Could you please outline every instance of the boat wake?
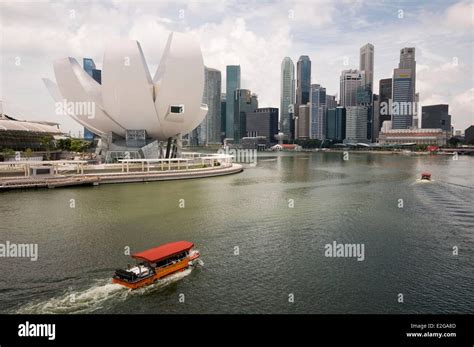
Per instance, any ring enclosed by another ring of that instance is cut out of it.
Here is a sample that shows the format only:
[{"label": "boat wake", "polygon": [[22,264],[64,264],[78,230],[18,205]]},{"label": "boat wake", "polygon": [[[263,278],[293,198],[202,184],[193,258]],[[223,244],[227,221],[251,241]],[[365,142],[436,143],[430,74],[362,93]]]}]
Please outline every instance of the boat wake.
[{"label": "boat wake", "polygon": [[91,313],[102,309],[109,305],[124,301],[131,297],[148,294],[160,289],[180,280],[188,275],[192,272],[192,266],[184,271],[173,274],[157,281],[153,284],[149,286],[135,290],[131,290],[118,284],[113,284],[110,279],[106,279],[98,280],[93,286],[86,289],[77,291],[69,290],[59,296],[43,301],[33,302],[18,309],[12,313],[23,314],[76,314]]}]

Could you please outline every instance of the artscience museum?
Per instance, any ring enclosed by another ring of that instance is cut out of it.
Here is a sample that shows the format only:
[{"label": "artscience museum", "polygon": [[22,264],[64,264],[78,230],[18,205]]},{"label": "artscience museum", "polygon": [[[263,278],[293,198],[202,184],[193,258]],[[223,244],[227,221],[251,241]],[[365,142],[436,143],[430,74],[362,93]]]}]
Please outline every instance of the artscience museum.
[{"label": "artscience museum", "polygon": [[62,105],[62,111],[89,130],[100,137],[100,155],[108,157],[112,153],[139,158],[172,158],[180,156],[182,135],[189,133],[199,125],[205,117],[208,109],[206,105],[202,103],[205,71],[200,47],[195,38],[188,34],[172,32],[169,37],[157,70],[152,79],[139,42],[134,40],[123,40],[111,41],[107,46],[104,54],[101,84],[92,78],[75,59],[70,57],[59,59],[54,62],[54,71],[56,82],[46,79],[42,79],[57,105]]}]

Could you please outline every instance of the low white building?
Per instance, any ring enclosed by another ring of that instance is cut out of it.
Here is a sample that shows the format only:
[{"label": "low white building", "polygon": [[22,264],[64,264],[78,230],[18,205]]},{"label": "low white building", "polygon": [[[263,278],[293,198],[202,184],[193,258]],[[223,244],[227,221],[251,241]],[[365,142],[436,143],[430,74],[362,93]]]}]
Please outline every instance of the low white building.
[{"label": "low white building", "polygon": [[447,134],[441,129],[427,129],[418,128],[414,129],[396,129],[384,130],[383,128],[379,135],[379,143],[383,145],[384,144],[402,144],[413,143],[419,145],[431,145],[442,146],[446,145],[447,139]]}]

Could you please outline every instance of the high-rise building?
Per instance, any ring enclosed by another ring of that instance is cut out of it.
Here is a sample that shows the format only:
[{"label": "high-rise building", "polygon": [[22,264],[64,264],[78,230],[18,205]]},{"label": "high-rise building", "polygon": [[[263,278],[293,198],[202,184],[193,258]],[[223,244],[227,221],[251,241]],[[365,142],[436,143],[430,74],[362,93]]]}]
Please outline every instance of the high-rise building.
[{"label": "high-rise building", "polygon": [[355,69],[342,71],[340,79],[340,106],[344,107],[357,105],[356,94],[357,96],[357,88],[365,84],[365,73]]},{"label": "high-rise building", "polygon": [[300,105],[298,111],[298,118],[296,119],[295,126],[295,138],[304,140],[310,138],[310,107],[309,103],[308,103],[304,105]]},{"label": "high-rise building", "polygon": [[379,135],[381,125],[380,124],[380,106],[379,95],[375,94],[373,94],[373,99],[372,114],[373,118],[372,125],[372,137],[371,135],[372,142],[377,142]]},{"label": "high-rise building", "polygon": [[379,80],[379,112],[378,131],[382,130],[382,125],[384,121],[391,121],[391,109],[392,87],[392,78],[387,78]]},{"label": "high-rise building", "polygon": [[206,122],[205,144],[216,144],[220,143],[221,117],[221,72],[216,69],[205,67],[204,102],[208,107],[208,112],[203,122]]},{"label": "high-rise building", "polygon": [[221,93],[221,127],[220,140],[222,144],[225,137],[226,133],[226,93]]},{"label": "high-rise building", "polygon": [[246,136],[251,137],[265,136],[268,144],[276,142],[275,137],[278,133],[278,117],[279,115],[278,108],[259,108],[252,112],[248,112],[246,115]]},{"label": "high-rise building", "polygon": [[226,93],[227,97],[226,106],[226,138],[233,138],[234,134],[234,118],[235,112],[234,108],[235,94],[236,90],[240,89],[241,74],[240,65],[230,65],[226,67]]},{"label": "high-rise building", "polygon": [[413,126],[413,117],[415,110],[415,96],[413,92],[413,78],[411,69],[399,69],[394,69],[393,82],[393,90],[392,97],[393,105],[391,110],[392,114],[392,129],[407,129]]},{"label": "high-rise building", "polygon": [[[299,112],[300,106],[305,105],[310,102],[309,97],[310,99],[311,74],[311,62],[308,56],[300,56],[300,57],[297,63],[297,78],[296,99],[295,114],[295,118],[297,118]],[[295,125],[293,121],[293,130]],[[295,134],[295,131],[291,132]]]},{"label": "high-rise building", "polygon": [[373,86],[374,64],[374,46],[368,42],[367,44],[360,48],[360,63],[359,70],[365,72],[365,85],[369,87],[373,92]]},{"label": "high-rise building", "polygon": [[336,107],[327,110],[326,133],[326,139],[335,142],[341,142],[345,139],[346,135],[346,109],[343,107]]},{"label": "high-rise building", "polygon": [[327,109],[332,109],[337,107],[336,95],[332,95],[326,94],[326,105]]},{"label": "high-rise building", "polygon": [[414,122],[413,118],[416,113],[416,71],[415,48],[411,47],[401,49],[399,67],[394,70],[392,87],[393,85],[392,98],[393,103],[392,114],[392,129],[406,129],[412,127]]},{"label": "high-rise building", "polygon": [[285,57],[281,63],[281,67],[280,110],[280,131],[291,138],[292,137],[291,130],[291,125],[293,121],[295,102],[295,68],[293,62],[290,57]]},{"label": "high-rise building", "polygon": [[372,140],[373,124],[373,106],[372,108],[373,100],[373,95],[370,86],[366,84],[357,88],[356,97],[356,102],[358,106],[366,106],[368,111],[367,118],[367,139]]},{"label": "high-rise building", "polygon": [[237,143],[246,135],[246,114],[251,112],[255,112],[258,107],[258,99],[256,94],[252,94],[250,90],[246,89],[237,89],[234,94],[234,132],[233,134],[234,142]]},{"label": "high-rise building", "polygon": [[449,104],[439,104],[437,105],[430,105],[422,107],[422,119],[421,128],[439,128],[447,132],[451,132],[451,117],[449,114]]},{"label": "high-rise building", "polygon": [[324,140],[325,136],[325,130],[326,106],[326,88],[325,88],[318,84],[312,84],[310,91],[310,138],[315,139]]},{"label": "high-rise building", "polygon": [[367,142],[367,122],[368,106],[347,106],[346,109],[346,135],[345,142],[352,143]]}]

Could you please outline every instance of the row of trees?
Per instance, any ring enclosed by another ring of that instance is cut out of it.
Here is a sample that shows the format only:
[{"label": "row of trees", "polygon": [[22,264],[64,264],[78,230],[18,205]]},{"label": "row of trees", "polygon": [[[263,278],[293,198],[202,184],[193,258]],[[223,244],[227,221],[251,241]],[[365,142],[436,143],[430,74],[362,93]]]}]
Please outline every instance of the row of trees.
[{"label": "row of trees", "polygon": [[[41,145],[42,150],[47,152],[61,150],[61,151],[78,152],[85,152],[89,150],[93,146],[92,141],[89,141],[81,139],[72,139],[70,138],[55,140],[50,136],[44,136],[39,140]],[[5,157],[10,157],[15,156],[16,152],[19,152],[13,149],[9,148],[5,148],[1,151]],[[22,156],[27,157],[31,157],[34,153],[31,148],[27,148],[26,150],[22,152]]]}]

